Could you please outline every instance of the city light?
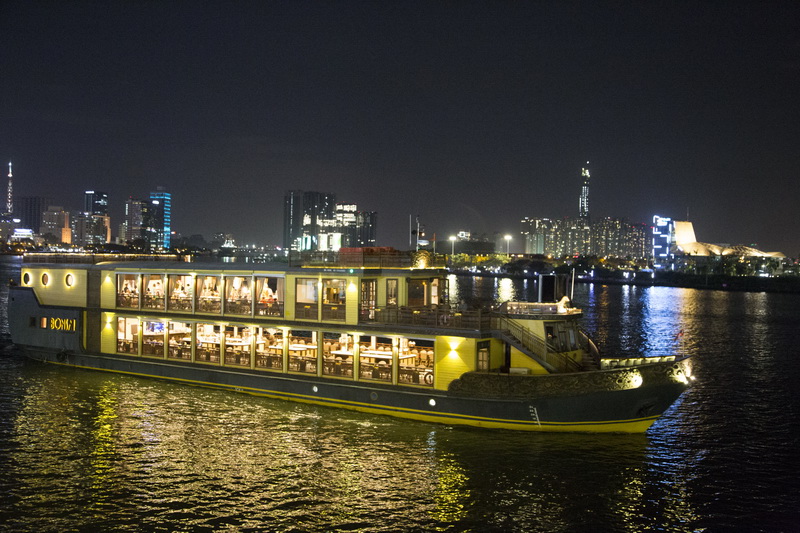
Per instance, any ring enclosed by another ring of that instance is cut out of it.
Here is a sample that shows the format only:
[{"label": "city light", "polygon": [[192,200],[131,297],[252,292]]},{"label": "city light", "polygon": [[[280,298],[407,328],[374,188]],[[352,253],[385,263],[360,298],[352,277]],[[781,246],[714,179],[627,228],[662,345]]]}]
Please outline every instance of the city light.
[{"label": "city light", "polygon": [[451,255],[454,255],[454,247],[456,240],[456,236],[450,236],[449,239],[451,243]]},{"label": "city light", "polygon": [[512,236],[508,234],[507,233],[504,237],[507,247],[507,255],[510,254],[510,241],[512,240]]}]

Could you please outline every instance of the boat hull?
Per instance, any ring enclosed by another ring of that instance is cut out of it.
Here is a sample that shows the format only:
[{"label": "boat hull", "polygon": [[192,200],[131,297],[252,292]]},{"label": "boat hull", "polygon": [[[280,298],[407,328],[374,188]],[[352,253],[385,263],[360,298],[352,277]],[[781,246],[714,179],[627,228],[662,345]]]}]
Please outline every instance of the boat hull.
[{"label": "boat hull", "polygon": [[[398,386],[385,386],[320,377],[276,373],[195,363],[186,363],[127,356],[79,353],[28,346],[20,346],[28,356],[39,361],[78,368],[105,371],[140,377],[162,379],[190,385],[216,388],[267,397],[429,422],[489,428],[533,431],[602,432],[642,433],[680,396],[686,386],[679,382],[666,380],[658,384],[627,390],[587,391],[572,390],[570,394],[544,395],[539,397],[507,398],[466,397],[447,391],[427,390]],[[511,379],[542,379],[532,376],[507,376]]]}]

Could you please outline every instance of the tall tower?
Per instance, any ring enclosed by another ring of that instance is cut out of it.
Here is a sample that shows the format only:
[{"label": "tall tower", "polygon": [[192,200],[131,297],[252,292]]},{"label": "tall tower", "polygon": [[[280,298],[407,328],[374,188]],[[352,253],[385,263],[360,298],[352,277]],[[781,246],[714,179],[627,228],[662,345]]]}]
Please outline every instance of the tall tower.
[{"label": "tall tower", "polygon": [[150,192],[149,218],[148,225],[148,230],[154,238],[150,243],[152,247],[167,251],[171,246],[171,193],[167,192],[164,187],[158,186],[155,192]]},{"label": "tall tower", "polygon": [[583,179],[579,201],[579,217],[588,221],[589,217],[589,195],[590,173],[588,168],[589,162],[586,162],[586,167],[582,168],[581,174]]},{"label": "tall tower", "polygon": [[7,213],[11,214],[13,211],[13,196],[12,173],[12,164],[13,163],[9,162],[8,167],[9,167],[8,176],[7,202]]}]

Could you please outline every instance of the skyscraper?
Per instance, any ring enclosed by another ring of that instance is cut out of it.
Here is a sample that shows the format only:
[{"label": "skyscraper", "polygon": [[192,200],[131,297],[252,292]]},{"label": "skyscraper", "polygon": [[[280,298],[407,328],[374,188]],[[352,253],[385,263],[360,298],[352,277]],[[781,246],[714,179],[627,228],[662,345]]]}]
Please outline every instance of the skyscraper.
[{"label": "skyscraper", "polygon": [[20,219],[21,227],[33,230],[35,234],[40,234],[41,219],[42,215],[52,203],[51,199],[43,197],[16,197],[12,202],[14,217]]},{"label": "skyscraper", "polygon": [[163,250],[168,250],[171,246],[171,193],[167,192],[164,187],[158,186],[155,192],[150,193],[150,202],[146,226],[149,238],[148,240],[152,248]]},{"label": "skyscraper", "polygon": [[306,251],[314,251],[319,249],[319,238],[320,234],[329,232],[335,223],[335,212],[336,198],[335,194],[310,191],[303,191],[293,190],[286,193],[284,204],[284,246],[285,250]]},{"label": "skyscraper", "polygon": [[589,163],[587,160],[586,167],[582,169],[581,175],[583,179],[579,201],[579,218],[584,219],[588,222],[590,217],[589,212],[589,193],[590,175],[588,167]]},{"label": "skyscraper", "polygon": [[6,206],[6,212],[10,215],[13,211],[13,199],[12,168],[12,164],[13,163],[9,162],[8,167],[9,168],[8,173],[7,201]]},{"label": "skyscraper", "polygon": [[108,215],[108,194],[104,192],[90,190],[85,192],[84,201],[84,212],[94,215]]},{"label": "skyscraper", "polygon": [[122,243],[131,242],[142,239],[147,240],[146,229],[146,221],[149,208],[148,201],[136,198],[130,197],[125,203],[125,211],[123,223],[120,227],[119,238]]}]

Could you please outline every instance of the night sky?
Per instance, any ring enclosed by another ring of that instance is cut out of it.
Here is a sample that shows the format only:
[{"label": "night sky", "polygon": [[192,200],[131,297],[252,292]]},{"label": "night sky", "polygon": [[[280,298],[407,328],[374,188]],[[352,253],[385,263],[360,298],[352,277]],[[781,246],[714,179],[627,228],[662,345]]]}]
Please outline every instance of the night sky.
[{"label": "night sky", "polygon": [[413,214],[442,241],[460,229],[515,234],[512,250],[521,250],[520,218],[577,216],[581,166],[591,161],[590,214],[648,223],[654,214],[693,221],[699,241],[757,245],[764,250],[800,255],[800,2],[333,2],[158,2],[18,2],[0,1],[0,159],[14,162],[16,195],[52,196],[67,207],[80,208],[86,188],[109,192],[115,234],[127,196],[144,196],[161,184],[173,193],[173,227],[182,234],[230,232],[241,242],[281,243],[283,196],[287,189],[327,191],[378,214],[378,244],[408,248],[408,218]]}]

